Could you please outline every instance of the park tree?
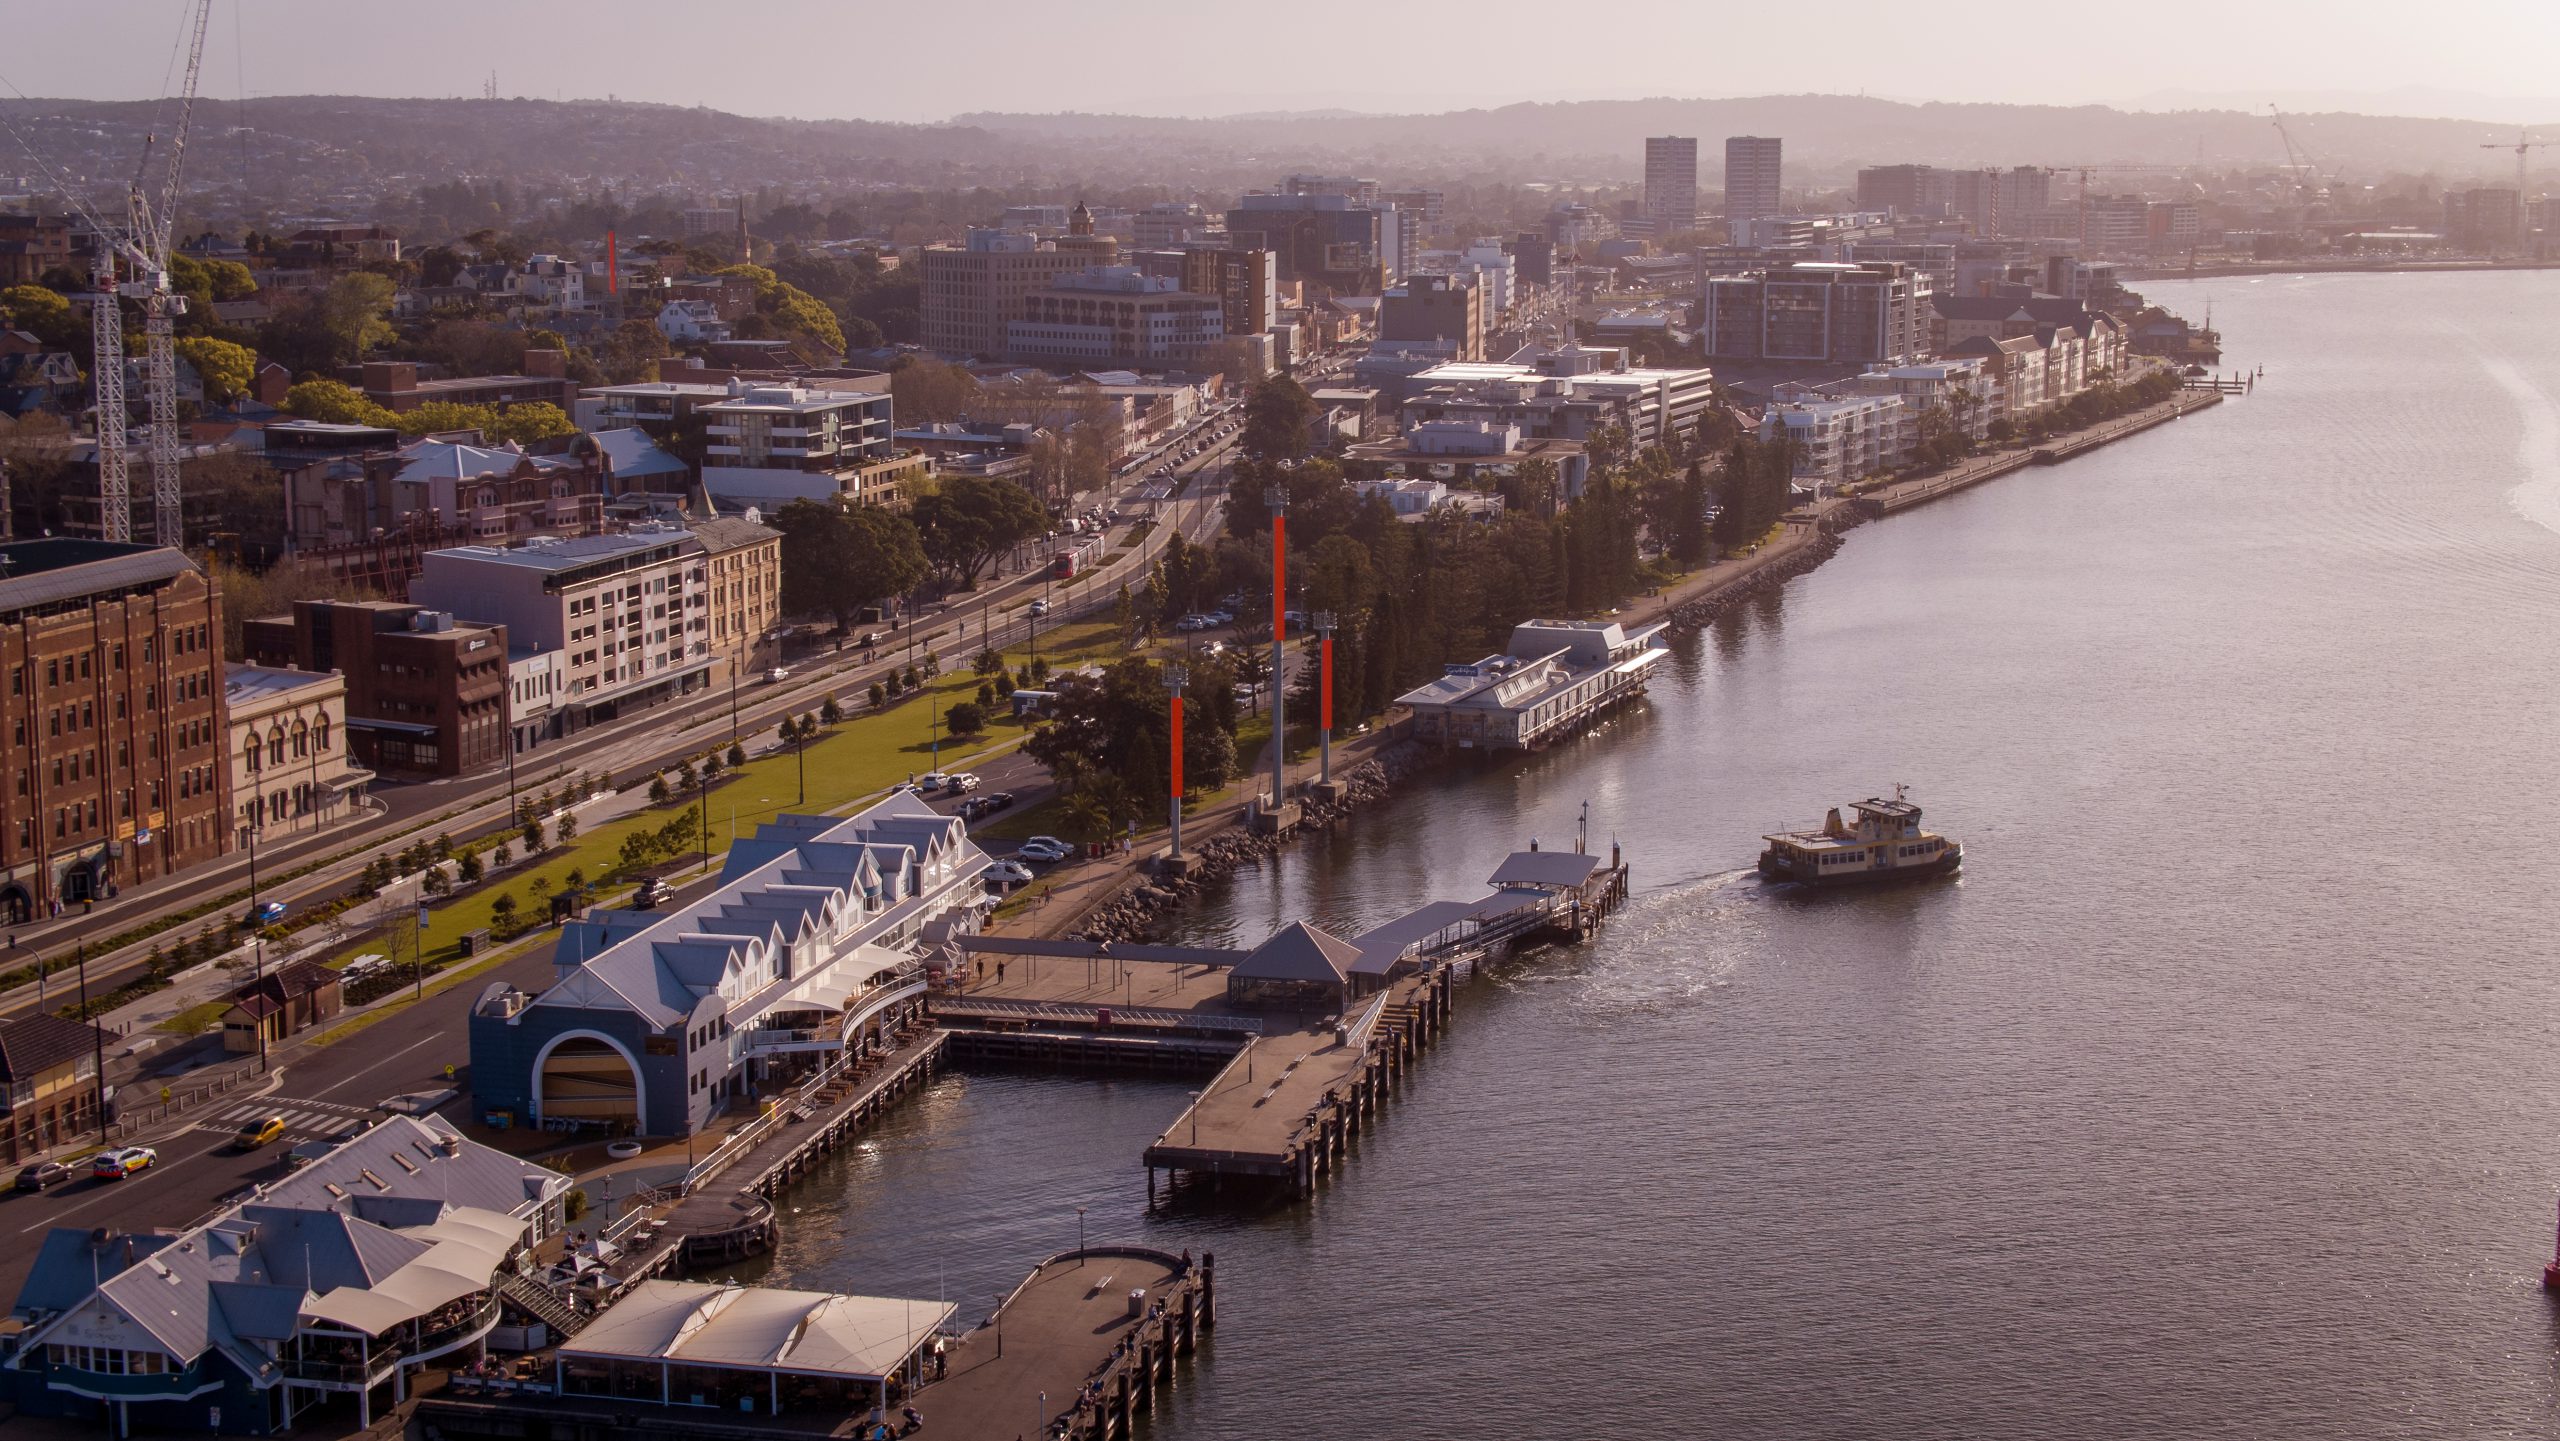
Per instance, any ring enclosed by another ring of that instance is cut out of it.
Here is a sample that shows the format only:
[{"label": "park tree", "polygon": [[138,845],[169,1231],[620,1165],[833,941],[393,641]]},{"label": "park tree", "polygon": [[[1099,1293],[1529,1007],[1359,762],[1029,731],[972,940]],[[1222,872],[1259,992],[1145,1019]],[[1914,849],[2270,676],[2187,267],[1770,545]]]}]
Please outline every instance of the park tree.
[{"label": "park tree", "polygon": [[1261,461],[1287,461],[1302,458],[1310,452],[1310,436],[1318,411],[1312,397],[1293,378],[1283,375],[1259,382],[1250,392],[1245,409],[1245,422],[1238,444],[1247,457]]},{"label": "park tree", "polygon": [[1048,533],[1048,514],[1028,490],[1006,478],[955,476],[944,479],[936,492],[917,498],[913,508],[914,521],[921,534],[923,551],[932,565],[960,589],[972,588],[987,565],[1012,547]]},{"label": "park tree", "polygon": [[944,711],[944,721],[949,733],[955,737],[969,737],[983,733],[986,723],[986,711],[978,702],[962,700],[951,705]]},{"label": "park tree", "polygon": [[827,614],[844,626],[862,609],[913,588],[926,574],[928,562],[913,522],[877,506],[849,510],[803,498],[780,508],[771,522],[781,533],[782,609],[794,615]]},{"label": "park tree", "polygon": [[922,356],[911,356],[901,361],[889,374],[894,408],[902,424],[924,424],[956,421],[970,414],[979,399],[981,388],[975,377],[962,366]]}]

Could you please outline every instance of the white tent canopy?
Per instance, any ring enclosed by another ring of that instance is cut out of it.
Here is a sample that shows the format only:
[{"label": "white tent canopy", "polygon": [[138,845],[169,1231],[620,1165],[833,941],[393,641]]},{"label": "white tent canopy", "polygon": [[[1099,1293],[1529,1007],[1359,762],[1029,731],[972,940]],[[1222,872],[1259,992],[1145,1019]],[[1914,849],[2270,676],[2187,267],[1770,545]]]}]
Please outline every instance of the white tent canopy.
[{"label": "white tent canopy", "polygon": [[652,1280],[641,1284],[558,1350],[561,1360],[653,1362],[872,1381],[893,1373],[957,1311],[955,1305],[939,1302]]}]

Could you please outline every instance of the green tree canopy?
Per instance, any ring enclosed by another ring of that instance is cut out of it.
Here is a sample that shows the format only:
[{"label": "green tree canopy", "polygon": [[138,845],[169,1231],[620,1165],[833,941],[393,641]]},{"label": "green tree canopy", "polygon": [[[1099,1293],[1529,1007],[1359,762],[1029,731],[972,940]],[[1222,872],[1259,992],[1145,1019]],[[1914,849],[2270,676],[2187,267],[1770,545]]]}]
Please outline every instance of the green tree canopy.
[{"label": "green tree canopy", "polygon": [[1318,413],[1312,397],[1293,379],[1282,374],[1256,384],[1248,397],[1240,447],[1248,457],[1266,461],[1296,460],[1310,453],[1309,435]]},{"label": "green tree canopy", "polygon": [[1048,533],[1048,514],[1028,490],[1010,479],[954,475],[942,481],[937,492],[917,498],[912,513],[928,561],[960,587],[972,587],[985,567],[1005,550]]},{"label": "green tree canopy", "polygon": [[398,419],[392,412],[368,399],[359,391],[341,381],[323,378],[301,381],[289,388],[282,408],[291,414],[310,420],[333,424],[351,424],[396,428]]},{"label": "green tree canopy", "polygon": [[207,402],[218,405],[226,404],[246,393],[254,375],[258,357],[247,348],[231,342],[207,336],[190,336],[175,341],[175,353],[194,368],[203,382]]},{"label": "green tree canopy", "polygon": [[850,511],[805,498],[780,508],[771,522],[781,533],[781,608],[790,615],[830,615],[843,626],[862,608],[910,590],[923,578],[929,565],[915,527],[907,518],[873,506]]},{"label": "green tree canopy", "polygon": [[61,350],[85,349],[88,327],[63,295],[41,286],[23,285],[0,289],[0,325],[29,332],[46,345]]}]

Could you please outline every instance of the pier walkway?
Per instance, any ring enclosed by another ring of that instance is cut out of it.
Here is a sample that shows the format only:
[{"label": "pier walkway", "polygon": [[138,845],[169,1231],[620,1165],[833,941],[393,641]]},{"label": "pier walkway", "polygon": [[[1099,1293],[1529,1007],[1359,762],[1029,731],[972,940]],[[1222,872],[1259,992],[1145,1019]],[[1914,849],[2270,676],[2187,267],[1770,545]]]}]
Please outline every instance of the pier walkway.
[{"label": "pier walkway", "polygon": [[[1131,1435],[1136,1418],[1153,1411],[1157,1388],[1171,1380],[1175,1359],[1188,1355],[1215,1323],[1214,1259],[1205,1257],[1196,1269],[1167,1253],[1132,1247],[1094,1247],[1053,1257],[1034,1270],[986,1323],[969,1333],[946,1357],[946,1377],[922,1387],[914,1404],[925,1422],[921,1435],[963,1438],[1042,1437],[1060,1433],[1077,1441],[1111,1441]],[[1133,1308],[1131,1292],[1144,1293]]]}]

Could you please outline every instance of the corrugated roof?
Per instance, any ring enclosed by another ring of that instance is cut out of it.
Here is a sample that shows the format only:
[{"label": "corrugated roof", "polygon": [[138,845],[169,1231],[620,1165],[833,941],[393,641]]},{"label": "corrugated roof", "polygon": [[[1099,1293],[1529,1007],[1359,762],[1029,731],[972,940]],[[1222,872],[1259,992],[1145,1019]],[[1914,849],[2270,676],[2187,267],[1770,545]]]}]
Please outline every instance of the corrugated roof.
[{"label": "corrugated roof", "polygon": [[1511,854],[1489,880],[1496,887],[1526,886],[1561,887],[1578,886],[1587,881],[1602,865],[1598,857],[1574,852],[1524,851]]},{"label": "corrugated roof", "polygon": [[0,600],[0,613],[34,608],[106,592],[155,587],[197,569],[181,552],[172,548],[127,546],[113,543],[64,539],[50,539],[0,545]]},{"label": "corrugated roof", "polygon": [[1230,979],[1301,982],[1343,982],[1361,957],[1358,948],[1301,920],[1283,928],[1231,967]]},{"label": "corrugated roof", "polygon": [[103,1037],[98,1028],[44,1012],[35,1012],[0,1025],[0,1080],[29,1080],[49,1069],[95,1054]]}]

